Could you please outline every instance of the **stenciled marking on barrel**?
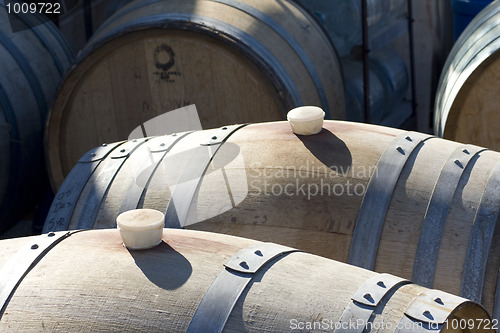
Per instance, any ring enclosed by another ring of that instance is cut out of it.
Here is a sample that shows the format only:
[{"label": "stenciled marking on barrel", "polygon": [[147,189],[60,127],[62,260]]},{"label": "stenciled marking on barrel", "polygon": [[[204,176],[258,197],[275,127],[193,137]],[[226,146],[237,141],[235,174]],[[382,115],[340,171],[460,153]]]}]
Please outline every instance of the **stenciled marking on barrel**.
[{"label": "stenciled marking on barrel", "polygon": [[161,80],[172,83],[176,81],[170,77],[172,76],[179,76],[182,74],[178,71],[168,71],[173,68],[175,64],[175,54],[172,48],[168,45],[163,43],[156,47],[153,53],[154,65],[159,71],[153,72],[153,76],[154,75],[158,76]]}]

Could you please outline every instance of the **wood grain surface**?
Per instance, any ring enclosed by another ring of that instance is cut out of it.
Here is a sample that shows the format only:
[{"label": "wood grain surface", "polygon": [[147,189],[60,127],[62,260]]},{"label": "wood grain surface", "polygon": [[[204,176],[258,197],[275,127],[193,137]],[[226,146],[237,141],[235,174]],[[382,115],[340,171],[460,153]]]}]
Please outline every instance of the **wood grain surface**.
[{"label": "wood grain surface", "polygon": [[[155,248],[141,251],[130,251],[123,247],[118,230],[93,230],[76,233],[64,240],[47,253],[22,281],[9,301],[0,321],[0,329],[7,331],[37,332],[44,331],[58,332],[79,331],[106,332],[184,332],[204,294],[220,271],[224,269],[223,264],[241,249],[259,242],[242,238],[197,231],[164,229],[162,243]],[[280,332],[293,330],[294,323],[336,323],[354,294],[368,279],[378,274],[311,254],[295,252],[265,266],[255,274],[250,284],[236,303],[225,327],[225,332]],[[383,300],[371,320],[390,326],[392,332],[415,297],[428,289],[412,284],[397,288]],[[487,319],[487,314],[480,306],[473,303],[467,303],[449,309],[449,314],[459,319]],[[0,267],[14,249],[34,242],[33,237],[0,241]],[[486,332],[487,330],[474,329],[470,332]]]}]

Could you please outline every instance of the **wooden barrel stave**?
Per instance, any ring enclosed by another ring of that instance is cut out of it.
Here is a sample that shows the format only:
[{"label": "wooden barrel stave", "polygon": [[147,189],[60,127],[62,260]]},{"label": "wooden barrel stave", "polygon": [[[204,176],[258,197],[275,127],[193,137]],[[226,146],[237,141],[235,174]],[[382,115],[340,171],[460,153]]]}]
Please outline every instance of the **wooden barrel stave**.
[{"label": "wooden barrel stave", "polygon": [[[241,249],[254,245],[263,246],[260,242],[224,235],[186,230],[165,229],[162,243],[153,249],[142,251],[129,251],[123,247],[119,233],[115,230],[92,230],[74,233],[52,248],[24,277],[7,304],[0,321],[0,328],[27,332],[47,329],[54,332],[89,330],[95,332],[164,331],[167,326],[170,332],[185,332],[205,294],[230,258]],[[385,279],[382,275],[306,253],[292,252],[270,262],[253,275],[249,285],[237,300],[223,331],[252,332],[291,330],[294,322],[322,322],[324,318],[329,325],[335,325],[356,293],[364,288],[370,279]],[[415,299],[424,292],[436,292],[405,281],[391,289],[377,307],[373,307],[374,314],[370,321],[385,324],[389,331],[394,331]],[[447,318],[485,320],[489,317],[480,306],[462,299],[460,304],[445,309]],[[38,239],[33,237],[1,241],[0,270],[7,262],[7,255],[14,256],[24,247],[28,248]],[[472,332],[487,331],[474,328]]]},{"label": "wooden barrel stave", "polygon": [[[219,168],[209,169],[199,186],[191,214],[191,222],[199,218],[201,222],[185,226],[188,228],[247,237],[264,241],[275,241],[348,263],[356,232],[355,228],[366,193],[355,195],[328,193],[308,197],[300,193],[273,195],[272,186],[283,188],[292,183],[294,191],[302,185],[319,184],[322,179],[339,188],[367,188],[377,170],[379,160],[398,135],[406,136],[405,131],[354,123],[326,121],[320,134],[308,137],[294,136],[287,123],[250,124],[231,135],[223,146],[236,145],[243,161],[235,159],[223,167],[227,179],[246,179],[248,190],[230,184],[233,198],[241,198],[232,203],[226,197],[227,186],[224,182]],[[440,222],[443,229],[438,251],[434,253],[435,268],[434,281],[430,286],[458,294],[467,290],[466,281],[471,272],[464,272],[469,244],[478,241],[470,239],[485,188],[499,161],[498,153],[431,137],[416,147],[408,157],[392,192],[388,193],[389,199],[385,216],[380,220],[382,231],[375,249],[373,266],[368,268],[409,278],[414,275],[420,239],[430,201],[435,201],[445,209]],[[175,163],[179,154],[199,145],[211,133],[207,131],[188,134],[175,144],[162,158],[154,157],[156,169],[144,187],[136,207],[153,208],[166,212],[171,202],[172,180],[189,167],[189,160],[183,164]],[[145,164],[134,159],[135,151],[122,167],[107,190],[95,219],[87,222],[89,227],[105,228],[113,226],[114,217],[120,212],[124,201],[137,176],[130,166],[141,165],[136,169],[141,171]],[[500,262],[495,257],[498,247],[497,229],[490,232],[491,246],[486,242],[482,247],[490,249],[482,254],[482,261],[486,263],[482,292],[467,295],[483,304],[492,310]],[[454,154],[462,152],[468,148],[473,156],[455,177],[456,187],[445,193],[434,191],[446,165],[455,163]],[[65,220],[66,226],[72,229],[78,227],[79,215],[75,213],[72,219]],[[495,216],[486,214],[488,220],[485,224],[497,225]],[[213,163],[223,164],[225,151],[221,150],[221,163],[215,157]],[[80,207],[83,201],[72,201],[69,206]],[[299,173],[301,167],[308,170],[306,175]],[[493,203],[491,209],[498,210],[500,205]],[[428,245],[424,238],[419,250]],[[362,249],[368,250],[364,243],[358,243]],[[480,152],[474,156],[472,147]],[[264,181],[268,184],[266,195]],[[232,208],[224,212],[227,205]],[[91,189],[85,188],[82,193]]]}]

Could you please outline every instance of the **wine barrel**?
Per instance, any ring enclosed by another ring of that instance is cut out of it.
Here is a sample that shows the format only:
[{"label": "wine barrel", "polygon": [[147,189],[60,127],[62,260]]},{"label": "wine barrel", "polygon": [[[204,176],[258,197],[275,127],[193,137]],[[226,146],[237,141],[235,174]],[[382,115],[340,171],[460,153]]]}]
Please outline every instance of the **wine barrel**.
[{"label": "wine barrel", "polygon": [[46,175],[43,158],[43,128],[48,106],[65,71],[72,61],[72,54],[60,33],[52,22],[43,23],[42,19],[35,15],[12,15],[12,20],[17,19],[19,24],[23,23],[31,28],[19,31],[14,33],[4,3],[0,2],[0,162],[0,232],[5,230],[12,222],[25,215],[33,208]]},{"label": "wine barrel", "polygon": [[[150,250],[130,251],[123,247],[118,230],[114,229],[45,234],[37,238],[12,239],[0,242],[0,261],[4,296],[0,306],[6,303],[0,318],[1,331],[29,332],[33,331],[70,332],[82,331],[103,332],[245,332],[273,332],[325,330],[339,332],[369,331],[406,332],[493,332],[487,312],[477,303],[436,290],[430,290],[389,274],[380,274],[272,243],[263,243],[242,238],[196,231],[164,229],[162,243]],[[33,262],[40,260],[23,278],[15,276]],[[475,323],[461,328],[469,319]]]},{"label": "wine barrel", "polygon": [[500,18],[500,2],[493,2],[478,14],[465,29],[453,47],[448,57],[441,75],[435,101],[435,110],[434,129],[436,134],[447,139],[476,144],[500,151],[500,123],[497,110],[499,102],[498,91],[500,86],[497,74],[500,67],[499,54],[499,43],[500,29],[496,23]]},{"label": "wine barrel", "polygon": [[474,146],[461,144],[419,133],[372,125],[326,120],[322,132],[311,136],[296,136],[286,122],[263,123],[164,136],[105,145],[87,153],[70,173],[55,198],[43,231],[113,227],[116,216],[121,212],[137,208],[152,208],[165,212],[167,227],[183,227],[233,235],[292,246],[318,255],[411,279],[420,284],[458,294],[482,303],[491,311],[500,301],[498,282],[500,263],[500,228],[497,222],[500,206],[497,190],[500,185],[500,153]]},{"label": "wine barrel", "polygon": [[53,186],[57,189],[82,154],[100,143],[116,141],[127,137],[133,129],[148,120],[171,110],[192,104],[196,105],[203,128],[211,128],[231,123],[256,122],[285,119],[286,112],[293,107],[305,105],[320,105],[332,119],[343,119],[345,110],[342,76],[336,52],[325,34],[311,16],[290,1],[272,0],[157,1],[136,1],[127,5],[104,23],[78,57],[77,64],[63,82],[50,114],[46,136],[46,147]]}]

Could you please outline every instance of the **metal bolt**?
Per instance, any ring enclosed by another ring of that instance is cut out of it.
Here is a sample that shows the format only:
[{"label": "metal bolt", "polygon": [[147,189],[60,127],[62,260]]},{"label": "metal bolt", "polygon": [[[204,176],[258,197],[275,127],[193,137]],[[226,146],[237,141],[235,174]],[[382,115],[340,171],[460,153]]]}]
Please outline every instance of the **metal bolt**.
[{"label": "metal bolt", "polygon": [[120,152],[123,153],[127,150],[124,149],[121,149]]},{"label": "metal bolt", "polygon": [[375,303],[375,302],[372,296],[370,295],[372,294],[366,293],[363,297],[371,303]]},{"label": "metal bolt", "polygon": [[31,249],[36,250],[39,246],[36,244],[35,244],[31,246]]},{"label": "metal bolt", "polygon": [[463,169],[463,166],[461,162],[457,159],[453,162],[456,164],[456,165]]},{"label": "metal bolt", "polygon": [[91,153],[91,155],[90,153],[91,157],[95,157],[96,155],[96,153]]},{"label": "metal bolt", "polygon": [[217,136],[214,136],[210,139],[214,140],[217,140]]},{"label": "metal bolt", "polygon": [[104,143],[103,142],[102,147],[107,147],[107,145],[108,144]]},{"label": "metal bolt", "polygon": [[227,127],[223,127],[222,130],[227,130]]},{"label": "metal bolt", "polygon": [[172,134],[173,138],[174,137],[178,135],[175,133]]},{"label": "metal bolt", "polygon": [[257,255],[257,256],[261,256],[262,258],[263,255],[261,251],[259,250],[257,250],[253,253]]},{"label": "metal bolt", "polygon": [[466,154],[470,154],[470,153],[467,149],[463,149],[463,152]]},{"label": "metal bolt", "polygon": [[165,146],[165,143],[161,143],[160,146],[163,147]]},{"label": "metal bolt", "polygon": [[402,155],[405,155],[405,153],[402,147],[399,146],[396,148],[398,152],[399,151]]},{"label": "metal bolt", "polygon": [[55,233],[54,232],[50,232],[46,235],[49,237],[51,237],[55,236]]},{"label": "metal bolt", "polygon": [[423,312],[423,315],[429,319],[433,320],[434,318],[430,312],[430,311],[427,310]]},{"label": "metal bolt", "polygon": [[435,302],[439,304],[444,305],[444,303],[441,298],[437,297],[439,298],[434,299]]},{"label": "metal bolt", "polygon": [[411,142],[413,141],[411,137],[410,136],[406,136],[406,138],[405,139]]},{"label": "metal bolt", "polygon": [[248,264],[244,261],[242,261],[241,263],[240,261],[240,266],[245,269],[249,269],[249,268]]},{"label": "metal bolt", "polygon": [[135,142],[133,143],[137,142],[137,139],[135,139],[131,142]]},{"label": "metal bolt", "polygon": [[383,281],[379,281],[377,284],[379,287],[386,288],[386,286]]}]

